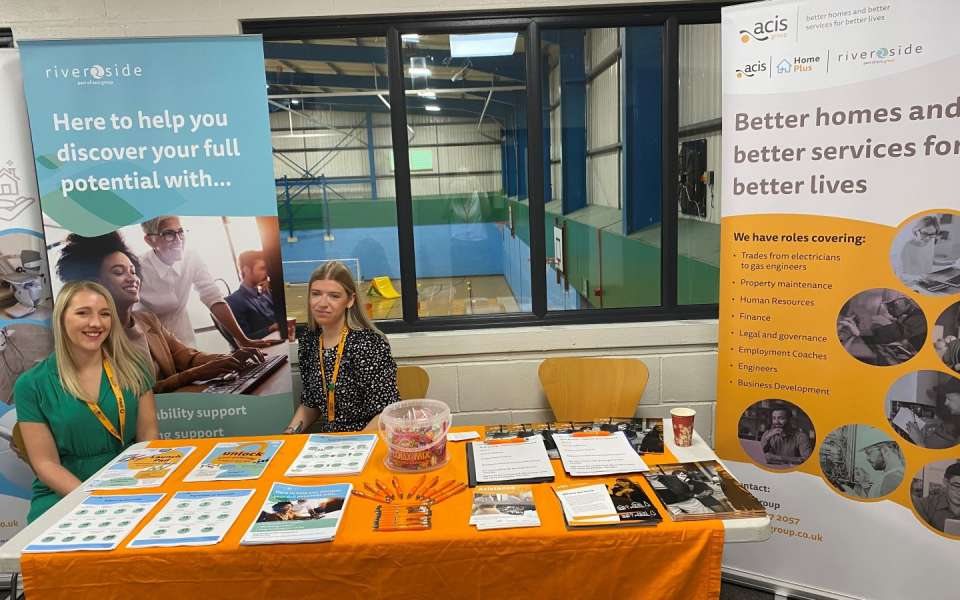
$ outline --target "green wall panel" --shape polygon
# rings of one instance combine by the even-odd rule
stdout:
[[[628,308],[660,305],[661,296],[660,289],[661,265],[660,248],[625,237],[619,233],[605,230],[601,233],[602,255],[603,308]]]

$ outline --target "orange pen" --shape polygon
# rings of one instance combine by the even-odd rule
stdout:
[[[572,433],[572,437],[603,437],[612,435],[611,432],[603,431],[580,431]]]
[[[426,497],[438,482],[439,480],[439,476],[434,476],[429,485],[424,488],[416,498],[421,498]]]
[[[493,445],[502,444],[523,443],[525,438],[514,437],[516,438],[512,438],[494,439],[486,441],[483,443]]]
[[[461,482],[452,488],[444,494],[441,495],[434,499],[433,500],[432,504],[436,504],[453,496],[463,491],[467,486],[467,484]]]
[[[455,480],[449,480],[431,493],[431,496],[435,497],[443,494],[451,489],[456,486],[458,482]]]
[[[384,493],[365,482],[364,481],[363,485],[366,490],[374,495],[379,496],[384,496],[389,498],[393,495],[390,494],[384,494]]]
[[[398,479],[396,476],[393,476],[391,481],[396,491],[398,499],[402,499],[404,496],[403,492]]]
[[[410,491],[407,496],[408,499],[414,497],[418,489],[423,485],[426,480],[426,476],[424,473]]]
[[[393,492],[388,488],[378,479],[376,479],[375,482],[376,487],[385,495],[389,496],[393,496]]]
[[[380,495],[372,495],[355,489],[351,491],[355,495],[365,498],[380,502],[385,502],[389,503],[389,500]]]

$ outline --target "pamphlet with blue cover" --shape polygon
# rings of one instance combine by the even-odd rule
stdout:
[[[331,541],[335,536],[352,491],[352,485],[347,483],[313,486],[299,486],[280,483],[274,483],[258,515],[241,540],[242,545],[317,542]]]
[[[280,440],[254,440],[238,442],[219,442],[202,461],[184,478],[184,482],[198,482],[258,479],[263,473],[284,442]]]

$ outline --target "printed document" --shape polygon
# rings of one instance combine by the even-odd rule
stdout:
[[[220,543],[254,493],[253,489],[233,489],[209,491],[178,491],[150,522],[146,524],[127,546],[131,548],[171,546],[192,546],[211,545]]]
[[[589,433],[585,435],[580,433],[563,434],[557,433],[553,435],[565,470],[572,476],[598,476],[612,474],[647,471],[648,467],[631,445],[621,430],[611,434]]]
[[[109,551],[117,547],[126,536],[130,534],[165,495],[161,493],[146,494],[114,495],[91,495],[41,534],[22,551],[26,553],[61,552],[74,551]]]
[[[184,478],[183,482],[200,482],[256,479],[260,477],[284,442],[280,440],[263,440],[261,441],[228,442],[218,443],[202,461]]]
[[[134,489],[160,487],[167,479],[195,449],[194,445],[165,448],[147,448],[124,451],[109,464],[107,468],[93,478],[84,483],[83,488],[89,491],[107,489]]]

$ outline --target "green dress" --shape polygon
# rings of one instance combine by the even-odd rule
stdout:
[[[41,362],[21,375],[16,381],[13,394],[19,422],[42,423],[48,426],[56,444],[61,465],[82,481],[86,480],[136,440],[138,397],[132,390],[123,389],[126,414],[123,444],[109,433],[86,404],[65,390],[60,383],[55,355],[51,354]],[[59,501],[61,497],[36,478],[32,487],[32,499],[27,519],[30,523]],[[118,431],[119,414],[117,402],[104,373],[100,382],[99,405],[106,416]]]

